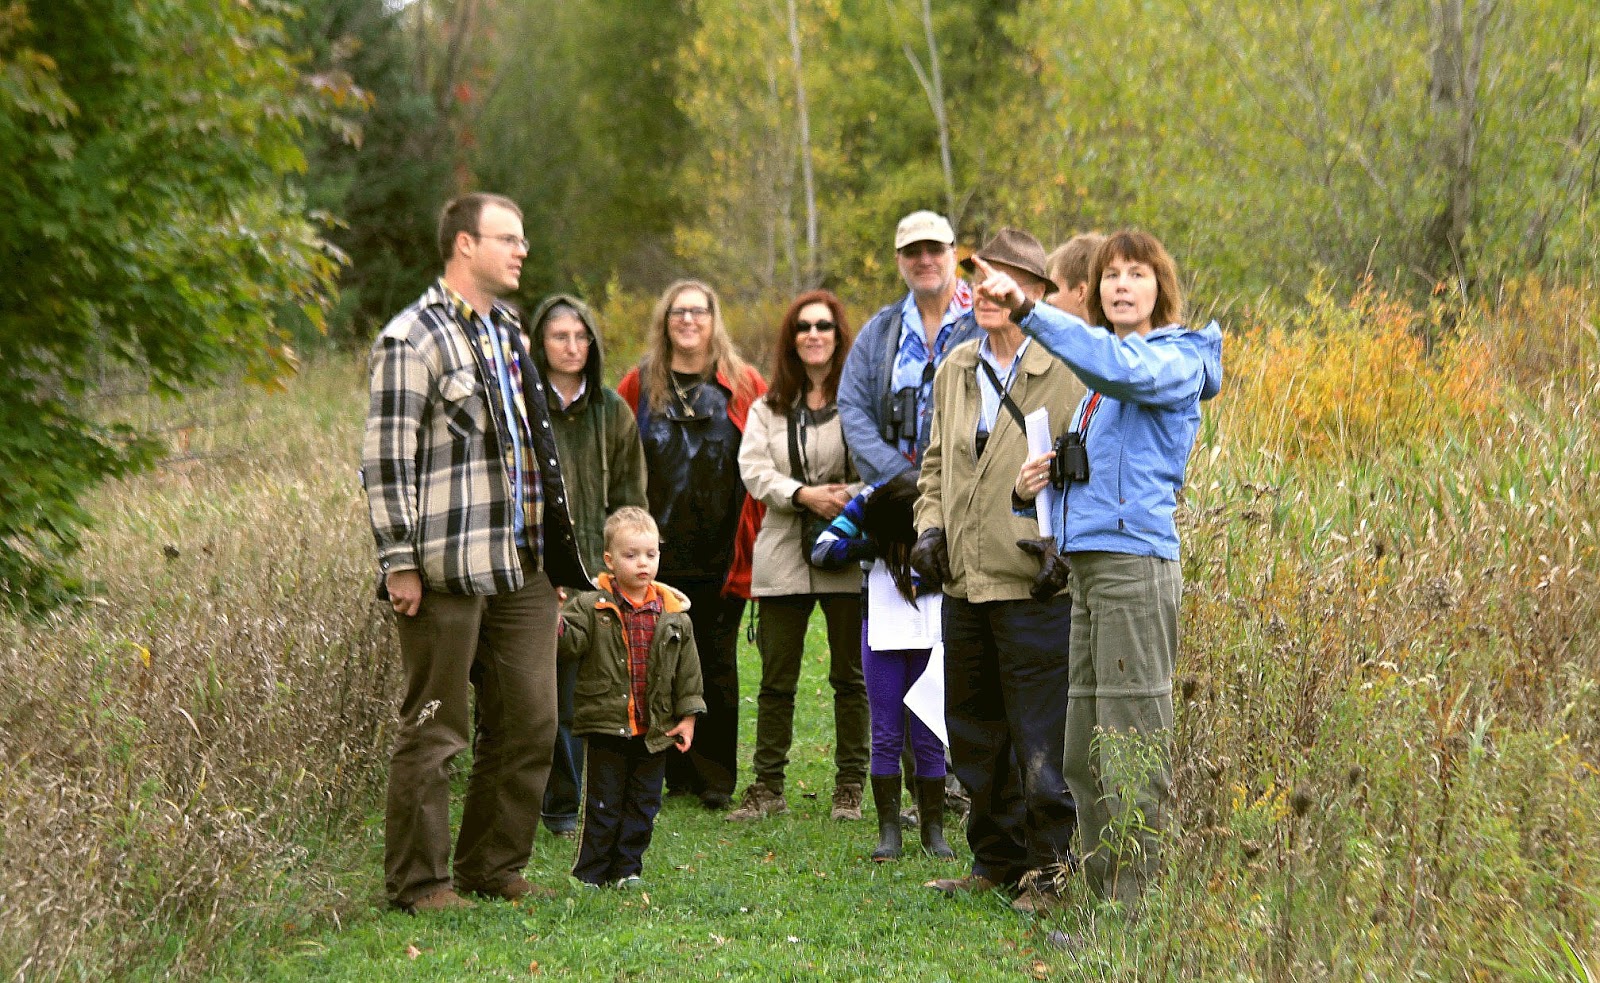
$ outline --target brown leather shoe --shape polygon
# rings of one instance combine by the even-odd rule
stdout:
[[[1028,889],[1012,901],[1011,907],[1014,911],[1025,914],[1042,915],[1057,911],[1066,906],[1066,899],[1060,894],[1050,890]]]
[[[551,888],[531,883],[524,876],[518,875],[500,886],[492,888],[475,887],[466,889],[468,893],[488,898],[515,902],[527,898],[546,899],[556,897],[558,892]]]
[[[400,907],[410,914],[420,914],[470,908],[474,906],[472,901],[461,896],[448,885],[442,885]]]
[[[1004,885],[982,875],[973,874],[958,878],[945,878],[937,879],[924,883],[925,887],[931,888],[951,897],[964,893],[981,893],[1003,889]]]

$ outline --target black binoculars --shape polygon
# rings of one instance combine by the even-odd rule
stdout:
[[[1086,482],[1089,478],[1089,463],[1085,446],[1081,434],[1075,431],[1069,431],[1058,437],[1053,448],[1055,456],[1050,463],[1050,482],[1058,490],[1064,489],[1068,482]]]
[[[888,419],[884,421],[881,427],[881,434],[884,440],[891,443],[903,440],[915,441],[918,436],[918,417],[917,406],[918,388],[914,386],[907,386],[890,395]]]

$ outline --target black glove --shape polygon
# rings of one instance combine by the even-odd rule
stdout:
[[[944,531],[936,527],[925,530],[918,538],[911,551],[909,559],[910,564],[930,588],[937,590],[951,578],[947,546]]]
[[[1036,601],[1047,601],[1057,594],[1067,585],[1070,574],[1070,567],[1067,559],[1060,554],[1053,537],[1041,537],[1037,539],[1021,539],[1016,541],[1016,545],[1025,552],[1038,557],[1041,563],[1041,568],[1034,580],[1029,592]]]

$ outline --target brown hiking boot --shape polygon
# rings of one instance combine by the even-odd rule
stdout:
[[[844,783],[836,786],[832,798],[832,806],[830,815],[833,820],[860,820],[864,818],[862,809],[863,799],[863,786],[859,783]]]
[[[961,878],[942,878],[927,882],[922,886],[931,888],[951,897],[965,893],[982,893],[1002,889],[1005,885],[981,875],[972,874]]]
[[[410,914],[422,914],[443,911],[465,909],[473,907],[473,902],[461,896],[448,885],[441,885],[432,891],[417,898],[401,907]]]
[[[789,811],[783,792],[775,792],[760,783],[753,783],[745,790],[740,806],[724,815],[725,822],[741,822],[762,819],[785,814]]]
[[[1058,910],[1066,905],[1065,892],[1075,868],[1074,864],[1070,862],[1049,865],[1028,871],[1019,881],[1020,894],[1013,902],[1011,908],[1020,913],[1042,915]]]
[[[1043,915],[1062,909],[1067,903],[1063,895],[1047,888],[1034,887],[1026,890],[1012,902],[1011,907],[1014,911],[1025,914]]]
[[[489,898],[515,902],[527,898],[555,898],[558,892],[551,888],[531,883],[524,876],[518,875],[496,888],[468,888],[467,893]]]

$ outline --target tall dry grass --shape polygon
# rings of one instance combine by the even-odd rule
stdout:
[[[1303,312],[1249,312],[1225,351],[1230,380],[1197,448],[1184,513],[1186,596],[1177,760],[1180,821],[1160,910],[1171,938],[1144,954],[1171,975],[1202,976],[1229,964],[1256,978],[1568,978],[1563,943],[1593,953],[1600,944],[1600,650],[1600,342],[1588,294],[1521,286],[1492,308],[1417,310],[1364,289],[1347,304],[1316,294]]]
[[[9,977],[103,979],[153,967],[182,976],[201,972],[229,933],[288,922],[316,923],[368,898],[350,896],[344,881],[376,793],[389,714],[388,623],[372,603],[371,547],[355,471],[362,406],[361,378],[353,363],[316,367],[280,397],[244,390],[196,420],[180,407],[132,408],[153,423],[182,416],[185,452],[175,465],[106,490],[91,504],[99,523],[80,560],[97,589],[91,601],[32,620],[0,619],[0,962]]]

